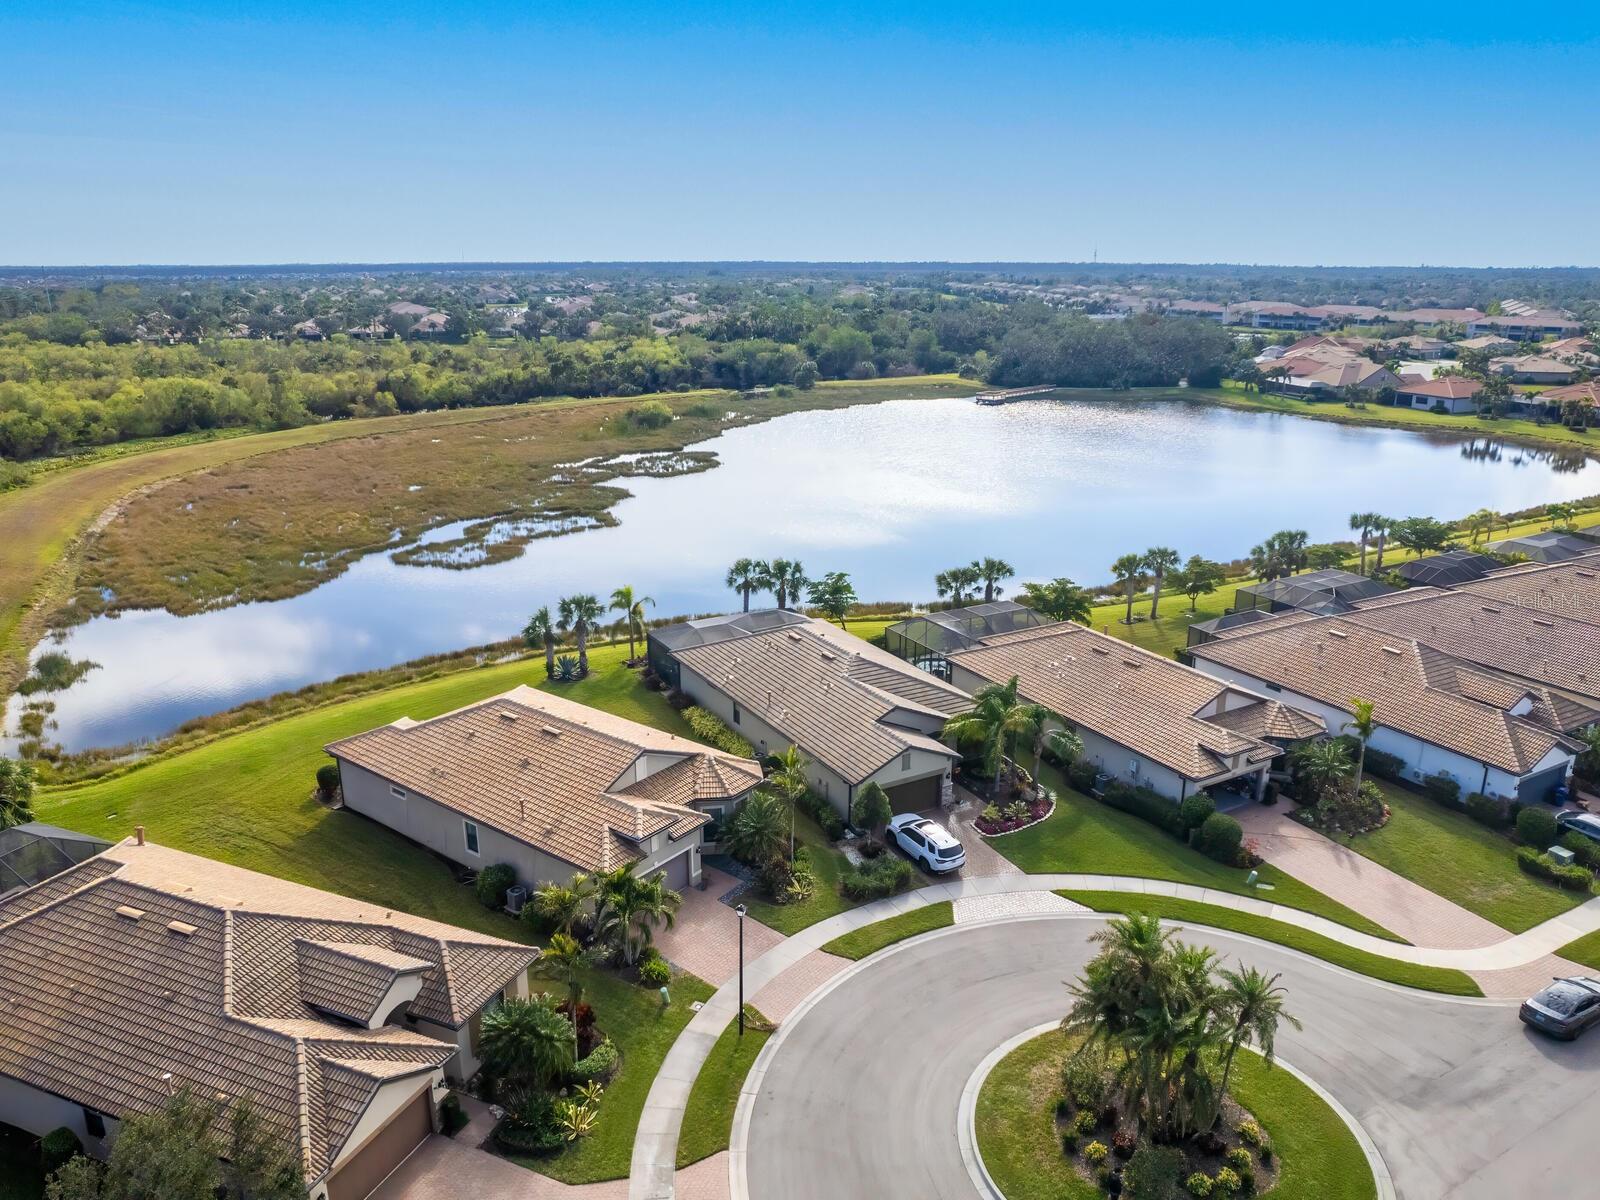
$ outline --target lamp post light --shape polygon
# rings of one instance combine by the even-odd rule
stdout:
[[[742,1038],[745,1030],[744,997],[744,923],[747,912],[747,906],[741,903],[736,906],[735,911],[738,918],[739,976],[738,1001],[739,1005],[738,1022],[738,1036]]]

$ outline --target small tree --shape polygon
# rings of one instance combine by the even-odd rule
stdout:
[[[1191,614],[1196,611],[1198,598],[1215,590],[1225,582],[1226,576],[1222,565],[1199,555],[1192,555],[1174,578],[1175,585],[1191,600]]]
[[[340,786],[340,768],[336,762],[330,762],[322,765],[317,769],[316,780],[319,793],[322,799],[326,802],[332,801]]]
[[[1352,719],[1343,726],[1354,733],[1358,740],[1359,750],[1355,774],[1355,791],[1359,794],[1363,778],[1367,746],[1376,729],[1373,703],[1367,700],[1356,698],[1351,700]]]
[[[808,763],[798,746],[791,745],[773,756],[773,766],[765,782],[766,786],[781,796],[789,808],[789,858],[793,860],[795,849],[795,832],[796,812],[809,787],[807,772]]]
[[[784,811],[786,806],[775,796],[765,791],[758,791],[745,800],[741,807],[723,824],[722,841],[734,857],[748,864],[760,866],[781,855],[789,835],[789,814]]]
[[[522,632],[524,643],[529,649],[543,649],[545,656],[547,678],[555,676],[555,648],[557,640],[557,627],[548,606],[543,606],[534,613]]]
[[[883,828],[893,816],[892,804],[886,791],[876,782],[868,782],[856,795],[852,809],[851,819],[854,824],[865,829],[875,838],[880,837]]]
[[[1056,621],[1072,621],[1087,625],[1090,621],[1092,602],[1088,593],[1068,578],[1059,577],[1046,583],[1024,583],[1020,599],[1026,606]]]
[[[845,618],[851,609],[859,600],[847,573],[832,572],[808,585],[807,596],[809,603],[844,628]]]
[[[479,1040],[480,1052],[493,1071],[518,1089],[549,1088],[560,1083],[573,1066],[575,1042],[569,1019],[558,1011],[546,996],[530,998],[508,998],[482,1018]]]
[[[37,777],[33,767],[27,764],[10,758],[0,757],[0,830],[33,820],[32,802]]]
[[[1138,586],[1142,579],[1141,573],[1144,567],[1144,556],[1137,554],[1127,554],[1120,557],[1112,564],[1111,569],[1115,578],[1124,588],[1126,604],[1124,623],[1131,625],[1133,601]]]
[[[584,989],[583,968],[587,966],[588,956],[576,940],[565,933],[557,932],[552,935],[542,953],[535,969],[537,976],[559,982],[567,991],[568,1012],[572,1026],[574,1063],[581,1056],[579,1052],[577,1020]]]

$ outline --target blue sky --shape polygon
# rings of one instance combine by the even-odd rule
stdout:
[[[195,4],[0,1],[0,264],[636,259],[1108,260],[1327,264],[1592,265],[1600,262],[1599,15],[1576,8],[1508,22],[1504,4],[1268,4],[758,4],[366,3]]]

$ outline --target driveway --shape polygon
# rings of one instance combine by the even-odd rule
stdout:
[[[950,930],[891,951],[833,988],[788,1024],[751,1104],[746,1149],[751,1200],[832,1200],[892,1196],[970,1200],[975,1193],[960,1155],[956,1129],[958,1102],[970,1076],[992,1049],[1020,1032],[1060,1017],[1068,1001],[1063,981],[1076,976],[1093,951],[1087,939],[1103,923],[1096,917],[1062,917]],[[1223,933],[1184,936],[1283,977],[1291,1010],[1306,1028],[1280,1032],[1278,1054],[1330,1091],[1373,1137],[1404,1200],[1503,1200],[1507,1197],[1576,1194],[1600,1167],[1591,1125],[1600,1105],[1600,1036],[1571,1045],[1551,1043],[1524,1031],[1510,1005],[1427,996],[1354,976],[1289,951]]]
[[[686,888],[672,929],[659,928],[654,935],[654,945],[673,964],[715,986],[720,986],[738,973],[739,919],[732,908],[718,900],[739,882],[733,876],[704,866],[705,888]],[[748,917],[745,921],[745,961],[749,963],[782,941],[783,935]]]

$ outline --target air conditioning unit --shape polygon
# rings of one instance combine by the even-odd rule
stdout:
[[[521,913],[529,898],[529,889],[521,884],[510,887],[506,894],[505,910],[511,915],[515,916]]]

